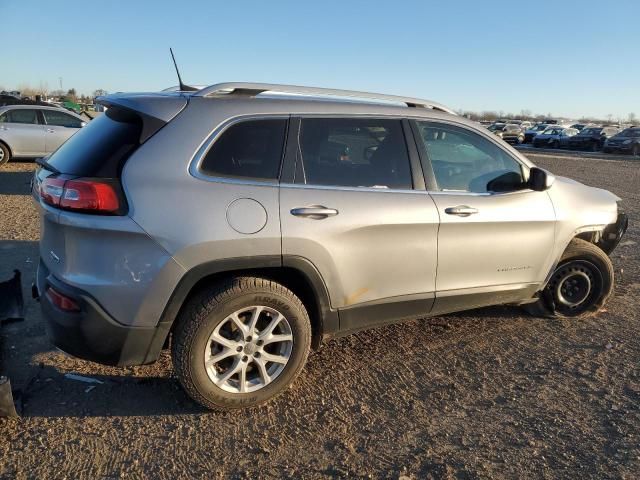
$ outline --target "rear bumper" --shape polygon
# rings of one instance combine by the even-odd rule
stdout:
[[[134,327],[122,325],[110,317],[108,313],[92,298],[84,292],[60,281],[51,275],[41,260],[37,273],[37,288],[42,312],[50,339],[56,347],[69,354],[79,358],[107,365],[126,366],[147,364],[157,360],[171,325],[161,323],[156,327]],[[45,293],[49,286],[75,300],[80,307],[80,312],[67,312],[56,307]]]

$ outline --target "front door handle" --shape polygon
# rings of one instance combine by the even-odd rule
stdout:
[[[445,208],[445,213],[451,215],[455,215],[463,217],[467,217],[473,214],[478,214],[478,209],[464,205],[460,206],[452,207]]]
[[[292,215],[297,216],[306,217],[314,219],[323,219],[328,217],[337,215],[339,213],[338,210],[321,206],[311,206],[307,207],[300,207],[292,209],[290,212]]]

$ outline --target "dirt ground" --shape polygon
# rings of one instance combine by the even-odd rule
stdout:
[[[28,192],[33,163],[11,163],[0,169],[0,280],[9,278],[16,267],[23,271],[27,319],[0,327],[0,373],[10,376],[21,412],[21,419],[0,419],[0,478],[282,478],[354,477],[359,478],[638,478],[640,467],[640,212],[640,161],[531,155],[535,162],[557,174],[570,176],[590,185],[606,188],[623,198],[632,226],[613,256],[617,277],[616,295],[598,317],[583,321],[553,321],[527,316],[514,307],[491,308],[380,328],[330,342],[311,356],[303,374],[288,392],[264,407],[230,414],[209,413],[196,405],[179,389],[167,354],[156,365],[124,369],[110,368],[74,359],[52,349],[46,337],[38,306],[30,297],[29,287],[37,264],[38,223]],[[92,385],[65,378],[66,373],[80,373],[104,382]]]

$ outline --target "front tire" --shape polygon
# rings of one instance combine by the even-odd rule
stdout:
[[[10,159],[11,155],[9,150],[8,147],[4,144],[0,142],[0,166],[1,166],[7,163]]]
[[[604,251],[592,243],[576,238],[569,244],[538,301],[523,306],[528,313],[537,316],[544,316],[556,318],[586,318],[594,315],[601,309],[613,292],[614,280],[614,271],[612,263]]]
[[[311,329],[308,314],[300,299],[281,284],[260,277],[236,277],[207,289],[192,298],[179,315],[172,343],[172,355],[175,372],[184,389],[195,401],[208,408],[216,410],[228,410],[259,405],[282,393],[295,379],[305,364],[311,344]]]

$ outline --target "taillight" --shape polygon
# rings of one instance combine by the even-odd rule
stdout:
[[[51,287],[47,287],[46,294],[49,299],[55,306],[64,311],[72,312],[76,312],[80,311],[79,305],[72,299],[61,293]]]
[[[62,209],[90,213],[108,214],[119,215],[124,213],[125,205],[118,182],[112,179],[66,179],[58,177],[46,177],[39,188],[40,196],[45,203]]]

